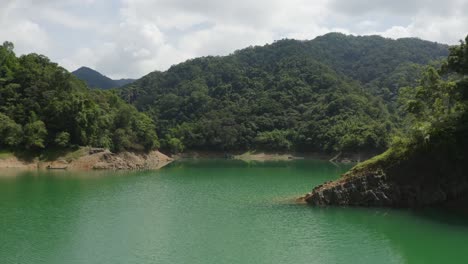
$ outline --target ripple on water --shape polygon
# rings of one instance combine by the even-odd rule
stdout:
[[[157,172],[100,172],[95,175],[89,172],[33,172],[0,179],[0,263],[58,263],[201,263],[441,263],[450,258],[467,264],[468,231],[465,225],[453,225],[451,221],[432,220],[434,215],[415,214],[410,211],[400,210],[349,208],[315,208],[295,203],[294,198],[310,190],[313,186],[338,177],[346,168],[339,169],[326,162],[304,160],[284,163],[246,164],[237,161],[193,161],[173,164]]]

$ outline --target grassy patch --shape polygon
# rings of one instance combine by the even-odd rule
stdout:
[[[384,170],[406,159],[409,155],[409,148],[402,146],[394,146],[389,149],[383,153],[358,164],[355,166],[348,172],[343,177],[352,177],[361,175],[365,173],[378,171],[379,170]]]
[[[14,153],[6,150],[0,150],[0,159],[7,159],[13,157],[14,157]]]
[[[50,148],[43,151],[40,156],[40,160],[45,161],[52,161],[56,160],[60,158],[69,161],[75,160],[86,154],[89,150],[89,147],[81,147],[77,148],[70,149],[56,148]]]
[[[69,162],[80,158],[81,157],[87,155],[89,152],[90,147],[81,147],[73,151],[68,152],[63,158],[67,161]]]

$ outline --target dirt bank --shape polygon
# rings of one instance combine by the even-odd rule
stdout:
[[[0,159],[0,169],[5,169],[12,168],[17,169],[15,168],[26,169],[36,169],[37,167],[37,160],[31,161],[22,161],[17,158],[18,157],[11,156],[13,157],[3,158],[5,159]]]
[[[297,157],[291,154],[287,154],[269,153],[256,153],[249,152],[239,155],[234,155],[232,159],[236,159],[246,161],[284,161],[296,159],[300,159],[300,157]]]
[[[148,153],[139,153],[129,152],[113,153],[105,149],[83,147],[76,151],[67,154],[51,161],[42,161],[37,158],[30,161],[23,161],[14,156],[2,159],[0,159],[0,168],[35,169],[60,169],[83,170],[101,169],[114,170],[154,169],[158,169],[168,164],[174,160],[158,151],[152,151]]]

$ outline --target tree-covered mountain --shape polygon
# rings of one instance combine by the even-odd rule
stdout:
[[[77,78],[84,81],[88,86],[88,87],[102,89],[108,89],[121,87],[128,84],[132,83],[135,79],[124,79],[114,80],[90,68],[86,67],[81,67],[71,73],[77,77]]]
[[[340,179],[334,182],[324,184],[317,187],[304,199],[313,205],[349,205],[372,206],[402,206],[407,207],[433,205],[440,205],[447,202],[454,204],[458,203],[461,207],[466,209],[466,202],[468,198],[468,35],[461,44],[450,48],[450,54],[438,69],[430,67],[424,72],[418,86],[405,88],[401,91],[399,100],[407,114],[406,132],[403,136],[395,138],[390,148],[384,153],[357,165]]]
[[[13,51],[13,43],[5,42],[0,48],[0,149],[23,150],[30,152],[38,152],[43,149],[52,147],[65,148],[76,146],[90,146],[110,148],[115,151],[128,150],[150,150],[158,147],[158,141],[154,122],[146,115],[137,111],[134,107],[126,103],[112,91],[91,90],[81,81],[61,67],[50,61],[46,56],[35,54],[30,54],[17,57]]]
[[[121,79],[113,80],[115,84],[115,87],[121,87],[129,84],[135,81],[135,79],[134,79],[124,78],[126,79]]]
[[[309,41],[283,40],[259,47],[250,47],[222,57],[205,57],[193,59],[171,67],[168,71],[151,73],[120,90],[122,98],[149,114],[158,125],[158,133],[165,148],[175,151],[185,149],[245,150],[250,149],[312,151],[322,152],[376,150],[385,149],[391,133],[398,124],[398,117],[393,106],[400,87],[416,84],[422,67],[447,55],[448,46],[417,39],[405,39],[393,40],[375,36],[358,37],[331,33]]]

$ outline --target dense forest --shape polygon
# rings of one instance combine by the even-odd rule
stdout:
[[[77,78],[84,81],[90,88],[103,89],[108,89],[121,87],[135,81],[134,79],[124,79],[114,80],[90,68],[86,67],[81,67],[71,73],[77,77]]]
[[[126,103],[113,92],[107,91],[91,90],[81,81],[61,67],[44,56],[36,54],[30,54],[17,57],[13,50],[13,43],[5,42],[0,48],[0,148],[15,150],[26,150],[31,153],[38,152],[46,148],[69,148],[75,146],[89,146],[104,147],[116,151],[128,149],[135,150],[149,150],[159,147],[155,124],[147,115],[139,112],[132,106]]]
[[[174,66],[165,72],[153,72],[120,90],[122,98],[153,118],[157,125],[162,147],[173,152],[178,152],[187,149],[205,149],[226,151],[256,149],[278,151],[330,152],[343,151],[369,151],[384,150],[390,142],[390,136],[401,129],[401,112],[397,98],[401,87],[416,85],[420,74],[428,64],[438,65],[448,53],[448,46],[417,39],[390,40],[377,36],[355,37],[333,32],[310,41],[282,40],[269,45],[239,50],[228,56],[196,58]]]
[[[17,57],[13,51],[13,43],[5,42],[0,48],[0,147],[38,151],[45,148],[69,148],[75,146],[92,146],[109,148],[114,151],[129,150],[147,150],[161,147],[165,150],[174,153],[186,150],[244,151],[249,150],[317,152],[337,152],[384,151],[389,145],[391,136],[404,130],[403,116],[406,115],[403,99],[397,100],[399,92],[409,98],[413,89],[404,87],[414,86],[427,65],[439,65],[448,52],[448,46],[417,39],[392,40],[376,36],[358,37],[331,33],[310,41],[282,40],[266,46],[245,48],[227,56],[196,58],[174,66],[164,72],[153,72],[122,88],[108,91],[89,89],[86,83],[42,55],[32,54]],[[100,73],[84,69],[93,76]]]
[[[458,46],[451,47],[449,55],[438,68],[428,67],[423,73],[418,85],[413,87],[406,87],[401,90],[398,100],[405,113],[405,132],[402,137],[396,137],[390,148],[384,154],[362,164],[356,168],[365,168],[369,166],[389,166],[399,162],[403,159],[414,156],[433,155],[426,160],[437,158],[441,161],[446,159],[454,165],[458,160],[467,160],[468,140],[468,37]],[[460,166],[452,166],[459,169],[463,168],[466,164],[457,164]]]
[[[330,205],[399,206],[409,207],[450,203],[459,204],[464,208],[468,199],[468,35],[461,44],[450,48],[450,54],[438,68],[428,67],[423,73],[418,85],[401,89],[399,99],[399,105],[406,114],[402,136],[395,137],[389,149],[385,152],[364,162],[358,164],[337,181],[318,186],[304,198],[313,205]]]

